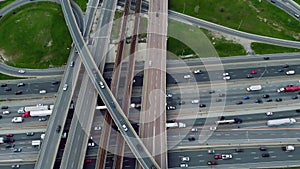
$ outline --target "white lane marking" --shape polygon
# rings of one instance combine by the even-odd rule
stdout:
[[[290,156],[290,158],[294,156],[292,155],[288,155],[289,158]]]
[[[256,152],[251,152],[251,154],[256,154]]]
[[[252,159],[259,159],[259,157],[255,157]]]
[[[235,160],[241,160],[241,158],[235,158]]]
[[[271,158],[276,158],[278,156],[271,156]]]
[[[199,157],[200,157],[204,156],[201,154],[196,155]]]

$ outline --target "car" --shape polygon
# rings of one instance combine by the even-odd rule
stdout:
[[[44,118],[39,118],[40,123],[42,121],[46,121],[48,119]]]
[[[300,15],[296,13],[294,15],[297,19],[298,17],[299,19]]]
[[[0,119],[2,119],[2,115],[0,115]]]
[[[63,89],[65,92],[67,90],[68,86],[67,84],[64,84]]]
[[[11,91],[12,89],[8,87],[4,88],[4,91]]]
[[[127,130],[128,132],[128,129],[126,125],[124,124],[123,123],[122,127],[126,133]]]
[[[1,106],[1,109],[8,109],[8,106]]]
[[[189,137],[188,140],[191,141],[195,141],[196,140],[195,137]]]
[[[288,68],[289,66],[290,65],[286,64],[281,67],[285,68]]]
[[[14,147],[13,152],[21,152],[23,150],[20,148],[15,148]]]
[[[40,90],[39,92],[40,94],[44,94],[48,92],[45,90]]]
[[[191,78],[191,75],[184,75],[184,79],[188,79]]]
[[[217,162],[215,161],[209,161],[208,160],[207,165],[217,165]]]
[[[215,93],[215,91],[214,90],[210,90],[209,93],[210,94]]]
[[[290,84],[285,87],[293,87],[295,85],[292,84]]]
[[[4,147],[7,149],[10,149],[15,147],[15,144],[8,144]]]
[[[85,159],[85,163],[92,163],[92,159]]]
[[[223,76],[229,76],[229,74],[230,73],[227,72],[223,73]]]
[[[265,98],[269,98],[270,96],[267,94],[265,94],[261,97]]]
[[[14,169],[20,168],[20,165],[16,164],[18,165],[12,165],[11,168]]]
[[[202,72],[202,70],[198,70],[200,69],[196,70],[195,69],[194,74],[201,74]]]
[[[24,74],[25,72],[25,70],[21,69],[17,71],[21,74]]]
[[[298,99],[298,96],[293,96],[290,98],[294,99]]]
[[[271,59],[269,58],[271,57],[265,57],[262,59],[267,60]],[[273,0],[271,0],[271,1],[272,1]]]
[[[222,159],[231,159],[232,158],[232,154],[222,154],[221,157],[222,155]]]
[[[229,76],[224,76],[223,79],[226,80],[230,80],[232,78]]]
[[[275,101],[277,102],[281,102],[283,100],[280,98],[276,98]]]
[[[199,100],[192,100],[191,103],[194,104],[198,104],[199,102]]]
[[[183,168],[187,168],[188,166],[188,164],[184,163],[180,164],[180,167]]]
[[[214,155],[214,159],[222,159],[222,155],[218,154],[216,155]]]
[[[235,152],[244,152],[244,149],[238,148],[237,149],[236,147]]]
[[[181,105],[185,104],[185,101],[179,101],[178,104]]]
[[[94,147],[95,145],[95,143],[93,142],[89,142],[88,145],[88,147]]]
[[[101,80],[99,83],[101,89],[104,89],[105,87],[103,82]]]
[[[223,100],[221,98],[217,98],[216,101],[217,102],[221,102]]]
[[[274,101],[270,98],[266,99],[266,102],[270,102]]]
[[[188,162],[190,160],[189,157],[181,157],[181,161],[184,162]]]
[[[74,61],[71,61],[70,63],[70,67],[73,67],[74,65]]]
[[[58,134],[61,130],[61,125],[58,125],[56,129],[56,131]]]
[[[176,110],[176,107],[174,106],[167,106],[167,110]]]
[[[272,116],[273,114],[273,112],[266,112],[266,116]]]
[[[253,75],[249,74],[248,73],[246,77],[249,78],[253,78]]]
[[[166,96],[168,98],[172,98],[173,94],[169,93],[167,93]]]
[[[199,104],[199,107],[204,108],[202,107],[206,107],[206,104]]]
[[[56,81],[52,82],[52,85],[56,85],[59,84],[59,81]]]
[[[14,139],[10,138],[6,138],[6,139],[2,141],[5,143],[14,143],[16,141]]]
[[[28,132],[27,131],[26,136],[34,136],[35,133],[33,132]]]
[[[20,95],[24,92],[20,91],[16,91],[15,93],[16,95]]]
[[[198,130],[198,128],[191,128],[191,132],[197,132]]]
[[[3,113],[4,115],[9,114],[10,114],[10,111],[3,111]]]
[[[244,103],[241,101],[237,101],[236,104],[239,105]]]
[[[243,122],[244,121],[240,118],[234,118],[235,123],[239,124]]]
[[[257,71],[255,70],[253,70],[249,73],[252,74],[257,74]]]
[[[253,102],[258,103],[262,103],[262,100],[261,99],[257,99]]]
[[[243,96],[243,99],[246,100],[250,99],[250,96]]]
[[[21,82],[17,84],[17,87],[21,87],[26,85],[25,84]]]
[[[15,135],[13,134],[10,133],[6,134],[6,137],[13,137]]]
[[[270,157],[270,154],[268,153],[264,153],[263,152],[262,157]]]
[[[226,94],[222,93],[217,96],[221,97],[224,97],[225,95]]]
[[[6,87],[8,85],[6,83],[2,83],[0,86],[1,87]]]
[[[211,131],[215,131],[217,127],[216,126],[212,126],[208,129]]]
[[[286,72],[286,75],[294,75],[295,74],[295,70],[290,70]]]
[[[279,72],[283,72],[285,70],[281,69],[276,70]]]
[[[208,149],[207,153],[208,151],[208,154],[214,154],[215,152],[215,150],[213,149]]]
[[[262,151],[267,151],[267,148],[263,147],[260,147],[259,150]]]
[[[95,125],[94,130],[99,131],[97,130],[101,130],[101,126],[96,126]]]

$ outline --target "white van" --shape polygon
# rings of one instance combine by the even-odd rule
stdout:
[[[48,92],[45,90],[40,90],[39,92],[40,94],[44,94]]]
[[[13,123],[22,123],[23,122],[23,118],[21,117],[15,117],[10,121]]]

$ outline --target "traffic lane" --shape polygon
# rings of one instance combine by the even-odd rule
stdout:
[[[37,94],[43,96],[48,94],[40,94],[39,91],[42,90],[46,90],[47,93],[56,93],[58,90],[60,83],[60,81],[56,80],[52,81],[40,82],[36,81],[18,80],[17,82],[13,83],[0,83],[2,84],[6,84],[6,86],[4,87],[0,87],[0,95],[16,95],[16,92],[21,91],[23,92],[20,94]],[[23,85],[19,84],[21,83],[25,84]],[[52,83],[56,82],[55,83],[55,84]]]
[[[265,151],[270,154],[270,157],[262,157],[263,152],[259,150],[259,147],[254,148],[250,148],[236,147],[244,149],[244,152],[237,152],[236,153],[234,149],[223,150],[215,149],[215,153],[218,154],[232,154],[232,159],[226,160],[218,160],[214,159],[214,154],[208,154],[206,150],[189,151],[189,150],[179,152],[175,152],[169,151],[168,156],[168,160],[169,168],[173,168],[178,167],[181,163],[180,157],[186,156],[190,157],[190,161],[188,162],[189,166],[207,166],[207,162],[210,161],[216,161],[220,165],[225,164],[248,163],[252,163],[254,160],[256,164],[257,163],[277,161],[281,161],[283,162],[289,160],[299,160],[299,156],[297,155],[300,151],[299,146],[295,146],[295,151],[291,152],[285,152],[281,150],[281,147],[271,147],[265,146],[269,150]],[[251,167],[250,164],[249,167]]]
[[[21,169],[33,169],[35,165],[35,163],[32,163],[28,162],[28,164],[24,164],[23,162],[21,163],[15,162],[10,165],[10,164],[1,165],[1,169],[12,169],[12,165],[19,165]]]

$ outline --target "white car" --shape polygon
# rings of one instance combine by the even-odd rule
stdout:
[[[190,160],[189,157],[181,157],[181,161],[184,162],[188,162]]]
[[[199,100],[192,100],[192,104],[198,104],[199,102]]]
[[[64,84],[63,90],[66,91],[68,87],[68,85],[66,84]]]
[[[167,106],[167,110],[176,110],[176,107],[174,106]]]
[[[232,155],[230,154],[222,154],[221,157],[222,155],[222,159],[231,159],[232,157]]]
[[[199,130],[196,128],[191,128],[191,132],[197,132]]]
[[[126,133],[127,130],[128,132],[128,129],[126,125],[124,124],[123,123],[122,127]]]
[[[273,112],[268,112],[267,111],[266,116],[272,116],[273,114]]]
[[[23,122],[23,118],[21,117],[15,117],[10,121],[13,123],[22,123]]]
[[[215,152],[215,150],[213,149],[209,149],[208,152],[208,154],[214,154]]]
[[[93,142],[89,142],[88,145],[88,147],[94,147],[95,145],[95,143]]]
[[[295,74],[295,70],[290,70],[286,72],[286,75],[294,75]]]
[[[229,76],[224,76],[223,79],[226,80],[230,80],[232,78]]]
[[[48,92],[45,90],[40,90],[39,92],[40,94],[44,94]]]
[[[203,72],[199,69],[200,70],[196,70],[195,69],[194,74],[199,74]]]
[[[101,126],[96,126],[95,125],[94,130],[98,130],[96,131],[101,130]]]
[[[213,126],[209,128],[211,131],[215,131],[216,130],[216,126]]]
[[[229,76],[229,73],[225,73],[227,72],[223,73],[223,76]]]
[[[184,79],[188,79],[191,78],[191,75],[184,75]]]
[[[102,88],[106,88],[105,87],[102,81],[99,82],[101,88],[104,89]]]
[[[171,98],[173,95],[171,93],[169,93],[165,95],[167,96],[165,97]]]
[[[10,114],[10,112],[8,111],[3,111],[3,114]]]
[[[181,168],[185,168],[188,167],[188,164],[183,163],[181,164],[180,165]]]
[[[24,74],[25,72],[25,70],[21,69],[17,71],[21,74]]]

